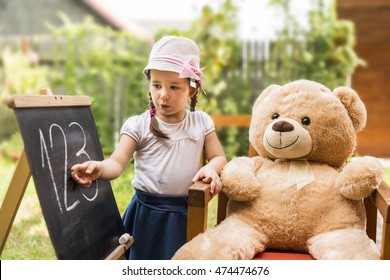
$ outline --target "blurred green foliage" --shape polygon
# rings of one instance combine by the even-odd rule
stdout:
[[[267,83],[284,83],[298,79],[307,79],[319,82],[331,89],[343,85],[348,85],[350,77],[358,65],[364,65],[364,62],[356,54],[354,50],[355,44],[355,32],[353,22],[346,20],[341,20],[337,18],[336,7],[336,1],[315,0],[311,1],[311,8],[308,13],[308,26],[304,26],[291,11],[292,0],[270,0],[271,4],[281,9],[284,15],[284,28],[278,32],[277,38],[272,44],[270,59],[266,69],[269,76]],[[271,61],[277,61],[277,63],[271,63]]]
[[[308,23],[305,27],[291,11],[292,0],[269,0],[270,4],[281,11],[284,27],[277,32],[276,39],[271,42],[265,42],[255,41],[243,42],[239,39],[237,27],[237,8],[231,0],[226,0],[214,11],[210,7],[205,6],[200,17],[192,23],[192,27],[188,31],[172,30],[161,30],[157,37],[172,34],[190,37],[198,43],[202,52],[201,61],[206,67],[205,74],[207,94],[200,103],[201,109],[212,114],[250,114],[252,106],[258,94],[270,84],[282,84],[299,79],[307,79],[319,82],[332,89],[338,86],[347,85],[350,77],[356,67],[364,62],[358,58],[354,50],[355,42],[354,26],[351,21],[341,20],[337,18],[335,2],[322,0],[311,1],[311,8],[308,13]],[[248,129],[238,128],[216,128],[228,158],[247,154],[248,148]]]
[[[205,89],[208,94],[199,97],[198,109],[213,114],[250,114],[252,105],[258,94],[268,85],[272,83],[282,84],[297,79],[305,78],[318,81],[331,88],[348,83],[348,78],[353,72],[356,66],[361,62],[354,52],[354,32],[352,23],[337,19],[334,5],[325,5],[326,0],[315,0],[308,17],[308,26],[303,27],[291,12],[289,0],[271,0],[270,3],[283,12],[284,28],[278,32],[275,40],[267,43],[255,42],[242,42],[238,34],[238,9],[232,0],[220,0],[218,8],[204,7],[199,17],[194,20],[188,30],[161,30],[156,36],[156,40],[165,35],[180,35],[190,37],[198,43],[201,51],[201,66],[205,66]],[[73,23],[62,13],[62,26],[49,26],[50,37],[31,38],[31,50],[26,53],[21,50],[5,46],[0,47],[4,67],[0,71],[0,91],[2,100],[11,94],[22,93],[37,93],[41,87],[50,87],[55,94],[82,95],[90,96],[93,102],[92,109],[104,153],[109,154],[114,148],[121,125],[128,116],[141,113],[148,108],[147,83],[142,71],[147,62],[151,43],[123,31],[115,31],[109,28],[100,26],[89,17],[80,23]],[[217,129],[228,158],[246,154],[248,146],[248,129],[230,128]],[[0,112],[1,127],[0,141],[9,140],[17,130],[12,111],[1,105]],[[33,53],[35,45],[45,45],[45,49],[37,55]],[[261,55],[250,55],[255,51],[260,51]],[[260,60],[255,58],[260,56],[264,57]]]
[[[55,89],[56,94],[62,93],[66,94],[87,95],[91,96],[93,102],[92,109],[98,129],[103,150],[107,153],[111,151],[117,133],[125,119],[130,115],[142,113],[147,107],[148,102],[146,93],[145,80],[142,71],[148,56],[146,50],[150,49],[150,44],[124,31],[117,31],[97,25],[90,17],[81,24],[72,23],[65,15],[61,15],[63,22],[63,26],[59,27],[50,26],[54,39],[53,65],[49,76],[50,87]]]
[[[0,121],[1,125],[0,134],[0,143],[6,139],[9,139],[17,130],[17,126],[16,119],[13,112],[7,109],[3,104],[9,95],[19,93],[32,93],[47,83],[46,77],[48,72],[47,66],[42,65],[38,65],[31,56],[24,54],[20,48],[16,49],[13,49],[8,46],[1,46],[1,54],[0,58],[2,65],[0,69],[0,101],[2,101],[0,108]]]

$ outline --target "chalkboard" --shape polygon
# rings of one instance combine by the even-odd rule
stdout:
[[[70,176],[70,169],[74,164],[83,162],[87,160],[103,160],[103,155],[94,120],[90,106],[61,106],[68,103],[66,97],[60,99],[56,98],[56,106],[18,107],[18,105],[14,108],[23,140],[32,175],[42,210],[53,245],[58,259],[104,259],[117,247],[120,236],[125,233],[119,211],[109,181],[96,180],[90,188],[83,188],[75,183]],[[40,96],[36,104],[45,104],[45,96]]]

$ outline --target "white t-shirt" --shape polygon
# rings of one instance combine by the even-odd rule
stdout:
[[[215,130],[214,124],[211,118],[206,113],[199,111],[190,112],[187,109],[185,118],[181,122],[173,124],[165,123],[156,116],[160,129],[168,135],[171,139],[163,139],[152,134],[149,127],[151,118],[148,111],[138,116],[130,117],[122,126],[121,133],[129,136],[137,142],[136,150],[134,154],[135,170],[135,176],[132,182],[133,186],[140,190],[151,193],[175,195],[188,195],[188,188],[192,183],[192,178],[200,168],[201,158],[203,152],[205,136]]]

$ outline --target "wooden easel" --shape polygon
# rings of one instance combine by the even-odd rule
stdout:
[[[25,152],[23,151],[17,165],[11,181],[7,191],[2,205],[0,211],[0,220],[2,221],[2,225],[0,228],[0,256],[2,252],[15,218],[21,202],[30,179],[31,175],[29,166]]]
[[[31,171],[25,150],[23,150],[8,188],[0,210],[0,219],[2,222],[0,229],[0,255],[1,255],[20,205],[31,176]],[[108,260],[113,260],[123,258],[125,253],[134,242],[133,237],[124,233],[118,241],[119,245],[105,258]],[[32,107],[36,105],[32,99],[25,99],[21,96],[17,99],[9,99],[7,105],[11,108],[16,108],[25,106]],[[62,96],[53,96],[54,105],[58,103],[57,99],[61,101],[61,105],[74,105],[76,99],[73,101],[72,97],[67,96],[66,100],[62,100]],[[87,105],[91,105],[91,101],[88,97],[84,97],[77,96],[77,104]],[[49,88],[44,88],[40,90],[40,95],[53,95]],[[53,104],[46,104],[49,105],[53,105]]]

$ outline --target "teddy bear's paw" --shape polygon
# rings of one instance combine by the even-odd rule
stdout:
[[[258,232],[249,225],[244,222],[239,220],[235,217],[227,217],[221,224],[209,229],[204,233],[197,236],[180,248],[173,257],[174,260],[227,260],[252,259],[255,254],[263,251],[268,240],[264,235]]]
[[[240,188],[231,188],[228,186],[223,185],[223,192],[231,199],[237,201],[250,201],[260,196],[260,187],[256,185],[257,186],[253,186],[249,187],[242,184]]]
[[[225,240],[229,240],[229,243],[221,244],[221,253],[224,257],[221,259],[242,260],[248,260],[252,259],[255,255],[265,250],[265,244],[267,244],[269,240],[267,236],[262,233],[257,231],[250,225],[244,222],[237,217],[231,216],[224,221],[219,225],[223,231],[223,233]]]
[[[233,260],[249,260],[253,259],[253,257],[259,253],[263,252],[266,248],[264,244],[264,236],[258,233],[253,232],[252,236],[242,236],[241,240],[238,242],[239,246],[236,246],[236,248],[230,252],[231,258]]]
[[[219,235],[219,230],[214,228],[210,228],[205,232],[198,235],[188,242],[181,247],[174,255],[172,259],[175,260],[198,260],[217,259],[221,258],[219,250],[217,250],[217,244],[212,240]],[[224,241],[227,242],[227,240]]]
[[[223,190],[227,195],[231,199],[239,201],[248,201],[254,199],[260,195],[260,190],[259,183],[255,176],[254,170],[254,166],[253,162],[250,158],[244,157],[239,157],[231,160],[224,168],[221,175],[221,179],[223,184]]]
[[[369,196],[373,190],[377,188],[381,182],[383,178],[383,167],[378,158],[367,156],[363,156],[365,157],[358,158],[354,160],[344,168],[342,172],[337,177],[336,183],[340,189],[341,193],[347,198],[354,200],[359,200]]]
[[[322,260],[378,260],[380,257],[379,251],[376,245],[366,234],[363,230],[349,228],[347,229],[337,230],[320,234],[309,239],[307,243],[309,252],[315,259]]]

